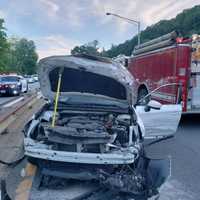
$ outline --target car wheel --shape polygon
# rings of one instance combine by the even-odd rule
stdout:
[[[24,92],[25,93],[29,92],[28,91],[28,85],[26,89]]]

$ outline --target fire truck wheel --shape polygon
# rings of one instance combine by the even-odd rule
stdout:
[[[140,100],[145,97],[148,93],[147,89],[145,88],[141,88],[140,90],[139,88],[137,100],[137,104],[142,105],[146,105],[150,100],[150,96],[141,101]]]

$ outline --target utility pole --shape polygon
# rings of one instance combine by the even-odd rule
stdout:
[[[124,17],[117,14],[111,13],[106,13],[106,15],[111,15],[119,18],[125,20],[130,23],[133,24],[137,24],[138,32],[138,44],[139,46],[141,42],[140,41],[140,21],[138,21]]]

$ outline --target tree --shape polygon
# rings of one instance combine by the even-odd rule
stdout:
[[[10,68],[13,69],[17,70],[19,73],[24,74],[31,74],[35,73],[37,68],[37,64],[38,56],[36,52],[36,48],[34,43],[32,40],[28,40],[24,38],[23,38],[19,40],[15,40],[15,42],[13,43],[11,43],[10,54]]]
[[[93,41],[83,45],[74,47],[71,51],[72,56],[73,55],[80,54],[97,55],[100,55],[99,50],[99,42],[96,40]]]
[[[38,56],[36,52],[36,48],[34,43],[32,40],[28,40],[24,38],[21,39],[15,38],[8,39],[5,31],[6,31],[5,27],[3,26],[4,24],[4,20],[0,18],[0,72],[14,72],[24,74],[32,74],[36,72],[36,71]]]
[[[3,19],[0,19],[0,71],[5,71],[7,66],[6,61],[7,63],[7,55],[9,47],[7,40],[7,37],[4,26],[3,27],[4,21]]]

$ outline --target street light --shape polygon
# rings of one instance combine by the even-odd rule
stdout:
[[[138,30],[138,45],[140,45],[140,21],[138,21],[124,17],[117,14],[107,12],[106,15],[111,15],[119,18],[125,20],[130,23],[133,24],[137,24]]]

